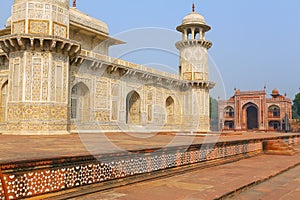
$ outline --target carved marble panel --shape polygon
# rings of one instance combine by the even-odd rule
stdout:
[[[12,33],[15,34],[21,34],[25,33],[25,20],[20,20],[22,21],[13,22],[12,29]]]
[[[40,34],[49,35],[49,21],[43,20],[29,20],[29,33],[32,34]]]
[[[119,109],[118,108],[119,102],[117,101],[112,101],[112,103],[111,107],[112,105],[111,110],[111,120],[115,121],[118,120],[118,113]]]
[[[50,78],[49,80],[50,76],[49,78],[50,73],[49,68],[50,70],[49,65],[49,60],[45,60],[43,68],[42,77],[42,101],[47,101],[49,100],[48,96],[49,98],[49,86]]]
[[[108,83],[103,81],[96,81],[95,99],[95,108],[107,108],[108,106],[107,102],[108,90]]]
[[[194,79],[197,80],[203,80],[203,73],[198,72],[194,72]]]
[[[147,118],[148,122],[151,122],[153,118],[153,106],[152,105],[148,105],[147,108],[147,114],[148,112]]]
[[[18,21],[22,19],[25,19],[26,15],[26,3],[24,2],[22,3],[14,4],[12,7],[12,21]]]
[[[54,36],[58,36],[64,38],[68,38],[68,33],[67,26],[53,22],[53,34]]]
[[[118,97],[119,95],[119,84],[113,84],[112,82],[111,87],[111,93],[112,97]]]
[[[41,93],[41,74],[42,62],[42,58],[40,57],[33,57],[32,60],[32,80],[31,84],[32,88],[32,101],[40,101]]]
[[[37,120],[41,122],[46,122],[49,120],[54,120],[58,121],[61,120],[65,120],[67,116],[67,109],[66,105],[60,104],[46,104],[32,103],[28,104],[12,103],[14,104],[10,103],[8,105],[8,118],[10,121],[29,120],[33,120],[33,119]]]
[[[110,116],[109,111],[105,110],[101,111],[96,111],[95,114],[95,119],[96,121],[100,121],[105,122],[110,121]]]
[[[192,72],[187,72],[183,73],[183,79],[186,80],[192,80]]]

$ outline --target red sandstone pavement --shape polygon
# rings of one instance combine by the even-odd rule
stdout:
[[[254,182],[266,179],[300,163],[300,154],[292,156],[268,155],[258,156],[232,163],[194,171],[166,178],[162,178],[156,180],[139,183],[110,190],[87,195],[73,199],[75,200],[87,199],[118,200],[180,200],[207,200],[219,198],[228,193]],[[247,190],[247,191],[231,198],[236,199],[254,200],[258,199],[275,200],[280,199],[285,200],[300,199],[300,167],[297,167],[285,173],[279,175],[272,179]]]
[[[225,141],[230,141],[250,139],[270,138],[285,135],[291,135],[284,133],[246,133],[239,135],[217,136],[192,136],[156,134],[110,133],[108,134],[77,134],[58,136],[22,136],[0,135],[0,162],[21,161],[25,160],[49,158],[65,156],[77,156],[93,154],[102,154],[122,151],[131,150],[137,150],[149,148],[158,148],[172,146],[206,143],[211,143]]]
[[[254,187],[246,191],[241,193],[231,199],[237,200],[260,199],[268,199],[273,200],[277,199],[282,200],[293,200],[300,199],[300,166],[297,166],[297,167],[286,172],[269,180]]]

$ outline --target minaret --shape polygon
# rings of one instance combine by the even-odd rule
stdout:
[[[201,80],[208,81],[208,59],[207,50],[212,47],[212,43],[205,38],[205,33],[211,29],[206,23],[204,17],[199,14],[195,12],[195,7],[193,3],[192,13],[184,17],[181,25],[176,28],[182,33],[182,41],[176,43],[176,47],[180,52],[180,68],[179,73],[183,80]]]
[[[1,47],[9,57],[9,80],[8,85],[7,126],[8,133],[13,134],[58,134],[67,133],[69,87],[68,89],[69,65],[70,59],[80,51],[80,44],[69,40],[69,0],[52,1],[46,0],[32,1],[34,0],[15,0],[12,9],[11,34],[1,38],[0,43]]]
[[[189,109],[191,114],[195,118],[193,123],[199,123],[199,127],[197,131],[202,132],[206,132],[210,131],[210,125],[209,112],[210,108],[209,101],[209,90],[213,88],[215,84],[209,81],[208,53],[208,49],[212,47],[212,43],[205,38],[205,33],[211,29],[211,27],[207,25],[203,16],[195,12],[195,7],[193,3],[192,12],[185,17],[184,18],[181,25],[177,27],[177,30],[182,33],[182,41],[177,42],[176,45],[177,48],[180,52],[180,61],[179,74],[182,80],[189,82],[192,87],[192,104]],[[189,108],[189,105],[184,106]],[[190,119],[193,117],[186,117]]]

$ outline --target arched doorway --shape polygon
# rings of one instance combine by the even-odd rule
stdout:
[[[77,84],[72,88],[71,99],[71,119],[75,119],[80,121],[82,122],[86,122],[90,121],[90,93],[88,87],[83,83],[81,82]]]
[[[175,106],[175,104],[173,99],[171,96],[167,98],[166,102],[166,106],[167,122],[168,124],[173,123],[174,123],[175,119],[174,118],[175,110],[174,112]]]
[[[258,110],[254,105],[250,105],[246,110],[247,116],[247,129],[249,130],[258,129]]]
[[[132,91],[127,95],[126,102],[126,121],[128,124],[132,124],[139,125],[141,122],[141,100],[139,95],[136,91]]]

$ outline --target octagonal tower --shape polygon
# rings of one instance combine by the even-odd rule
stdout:
[[[210,123],[209,112],[210,108],[209,101],[209,90],[213,88],[215,84],[209,81],[208,53],[208,49],[212,47],[212,43],[205,38],[205,33],[211,29],[211,27],[207,25],[203,16],[195,12],[195,7],[193,3],[192,12],[185,17],[184,18],[181,25],[177,27],[177,30],[182,33],[182,40],[176,43],[176,47],[180,52],[180,61],[179,74],[182,80],[187,81],[192,87],[192,102],[189,107],[192,117],[187,117],[186,121],[193,119],[193,124],[198,123],[199,125],[198,132],[206,132],[210,131]]]
[[[70,59],[78,54],[80,50],[80,44],[69,40],[69,0],[15,0],[12,7],[11,26],[11,34],[0,38],[0,45],[9,58],[8,96],[7,103],[7,114],[5,115],[7,123],[7,133],[12,134],[63,134],[68,133],[67,126],[68,101],[69,97],[68,88]]]
[[[70,37],[68,32],[69,28],[69,0],[14,0],[14,3],[12,7],[12,17],[11,21],[12,25],[12,34],[36,34],[56,36],[66,38]]]

